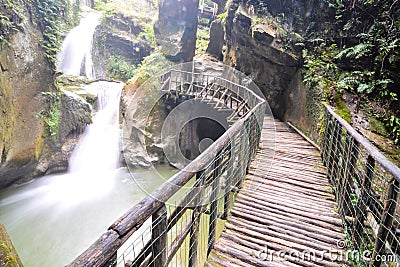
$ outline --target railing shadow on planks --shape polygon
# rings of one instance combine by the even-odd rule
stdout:
[[[171,97],[186,96],[213,103],[214,108],[220,106],[234,110],[229,118],[234,124],[215,142],[187,166],[163,184],[150,195],[146,197],[113,223],[101,237],[84,252],[68,266],[166,266],[171,263],[175,266],[202,266],[216,239],[219,219],[227,217],[233,193],[240,187],[251,161],[255,155],[260,138],[262,125],[267,105],[265,100],[246,87],[220,77],[176,69],[172,69],[159,77],[159,88]],[[176,200],[177,206],[164,204],[174,199]],[[125,243],[125,249],[122,253],[117,251]]]
[[[385,262],[399,262],[400,248],[400,205],[399,201],[400,169],[391,162],[384,156],[346,122],[335,113],[330,106],[325,105],[324,124],[325,129],[323,133],[321,148],[321,154],[326,167],[328,176],[335,192],[339,212],[345,227],[347,237],[346,245],[351,255],[346,255],[360,266],[380,266]]]

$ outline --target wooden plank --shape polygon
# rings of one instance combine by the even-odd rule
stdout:
[[[222,266],[275,266],[316,266],[337,267],[349,264],[342,261],[330,259],[327,255],[323,255],[323,259],[317,262],[299,261],[294,257],[288,257],[283,261],[261,261],[250,254],[265,247],[274,251],[307,251],[311,250],[328,251],[336,247],[337,241],[345,239],[341,219],[335,208],[336,204],[334,196],[319,155],[315,148],[286,125],[279,122],[277,129],[277,151],[275,159],[276,163],[271,166],[264,159],[270,156],[274,149],[266,147],[267,142],[263,143],[264,135],[269,133],[264,127],[261,132],[261,144],[238,195],[225,225],[226,227],[210,255],[212,260]]]

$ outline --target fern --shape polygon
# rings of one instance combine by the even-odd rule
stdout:
[[[374,46],[374,45],[367,43],[360,43],[358,45],[344,49],[339,53],[338,54],[335,58],[336,59],[348,58],[349,59],[359,59],[370,54],[372,49]]]

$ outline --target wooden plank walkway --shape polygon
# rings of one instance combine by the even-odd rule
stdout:
[[[276,139],[275,159],[270,169],[266,159],[271,152],[271,148],[266,145],[265,139],[267,130],[265,121],[261,139],[260,148],[240,191],[225,225],[225,229],[217,241],[205,265],[210,266],[327,266],[336,267],[346,265],[345,253],[338,251],[337,243],[340,247],[345,237],[341,221],[337,212],[335,200],[317,149],[311,145],[285,123],[276,121]]]

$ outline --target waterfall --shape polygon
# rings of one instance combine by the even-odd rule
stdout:
[[[69,162],[69,173],[83,173],[87,172],[94,173],[103,173],[115,170],[118,166],[119,158],[119,139],[120,135],[119,130],[119,108],[120,96],[123,85],[123,83],[100,81],[88,85],[85,89],[90,93],[97,96],[97,112],[94,117],[92,124],[88,126],[82,138],[73,152]]]
[[[64,74],[80,76],[81,75],[89,78],[93,78],[95,77],[91,53],[93,37],[95,29],[99,23],[101,13],[90,12],[86,17],[82,18],[80,24],[69,32],[62,44],[61,50],[57,57],[59,64],[57,68],[61,70]]]
[[[71,204],[86,200],[94,197],[98,197],[113,188],[112,181],[119,164],[119,142],[120,138],[119,119],[119,108],[120,96],[124,83],[100,81],[91,83],[84,88],[87,92],[97,97],[96,108],[97,112],[94,112],[93,123],[87,127],[83,135],[74,150],[69,160],[68,179],[60,179],[57,189],[52,191],[58,196],[51,196],[51,198],[58,199],[64,204]],[[82,19],[80,25],[70,31],[62,45],[62,49],[59,55],[59,67],[64,74],[75,75],[85,75],[89,78],[95,78],[91,54],[93,37],[94,31],[99,22],[100,14],[91,12],[86,17]]]

